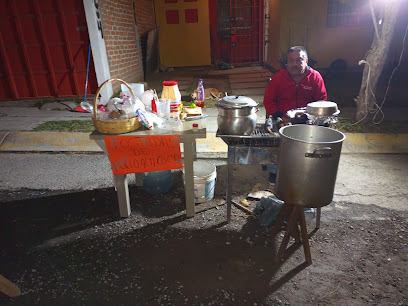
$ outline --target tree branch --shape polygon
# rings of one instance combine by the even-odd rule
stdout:
[[[378,41],[380,41],[379,30],[378,32],[377,22],[374,9],[372,2],[372,0],[370,0],[370,9],[372,18],[375,31],[376,35]]]

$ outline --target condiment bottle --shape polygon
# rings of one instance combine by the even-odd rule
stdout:
[[[195,104],[199,107],[204,108],[205,92],[203,84],[203,79],[199,79],[199,80],[196,92],[197,92],[196,99],[197,99]]]
[[[179,82],[171,80],[173,81],[165,81],[161,84],[163,84],[163,89],[161,97],[162,98],[166,99],[170,99],[170,119],[179,120],[180,120],[180,115],[182,106],[181,105],[181,94],[178,87],[178,83]]]

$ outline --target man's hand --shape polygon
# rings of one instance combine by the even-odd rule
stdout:
[[[287,116],[286,115],[282,117],[282,120],[285,125],[289,124],[290,122],[291,124],[291,119]]]

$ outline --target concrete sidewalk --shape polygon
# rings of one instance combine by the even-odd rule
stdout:
[[[33,132],[33,128],[47,121],[80,120],[91,120],[91,114],[75,112],[64,110],[42,110],[30,105],[34,102],[20,102],[0,103],[0,152],[16,152],[20,151],[35,152],[102,152],[94,141],[89,140],[89,133],[49,132]],[[342,153],[408,153],[408,130],[406,134],[393,135],[389,134],[346,134],[346,139],[343,145]],[[216,108],[208,108],[205,113],[209,116],[206,120],[207,139],[197,139],[197,152],[200,157],[225,158],[227,153],[227,146],[220,138],[216,137],[218,112]],[[399,108],[397,109],[385,109],[385,117],[397,120],[406,120],[408,116],[408,108]],[[341,117],[353,117],[355,109],[351,108],[345,108],[341,110]],[[258,113],[258,123],[265,123],[265,110],[262,106]]]

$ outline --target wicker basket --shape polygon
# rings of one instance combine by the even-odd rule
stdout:
[[[124,133],[131,132],[137,129],[141,126],[139,122],[137,117],[129,118],[131,119],[115,120],[102,120],[97,118],[97,99],[101,90],[103,86],[110,82],[114,81],[118,81],[126,85],[132,94],[133,96],[134,93],[130,86],[124,81],[120,79],[112,78],[103,83],[98,89],[95,95],[93,105],[93,111],[94,109],[93,118],[93,123],[97,131],[107,134],[120,134]]]

